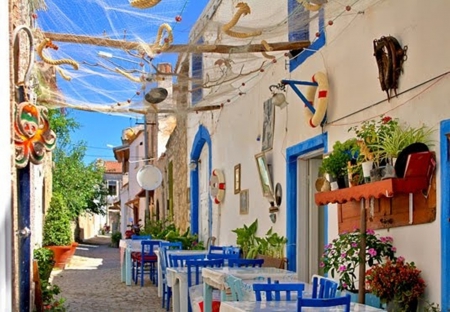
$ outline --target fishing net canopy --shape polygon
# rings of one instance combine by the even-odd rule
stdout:
[[[370,1],[324,0],[271,1],[267,0],[228,1],[186,0],[93,0],[78,2],[63,0],[30,0],[37,56],[36,77],[40,82],[37,91],[39,102],[49,107],[65,107],[134,117],[150,111],[161,115],[183,113],[195,106],[189,104],[185,107],[178,105],[179,99],[176,84],[185,78],[189,94],[201,94],[195,105],[196,110],[219,108],[231,103],[257,85],[262,78],[261,73],[280,62],[287,65],[292,56],[288,52],[293,47],[306,48],[337,19],[356,14],[359,5],[363,10]],[[169,96],[157,105],[146,102],[143,96],[157,86],[167,88]],[[308,37],[301,40],[289,38],[289,31],[304,28],[308,27]],[[326,6],[325,23],[321,29],[318,21],[321,9]],[[182,64],[185,60],[189,61],[188,72],[184,72]],[[353,6],[355,10],[349,11],[348,6]]]

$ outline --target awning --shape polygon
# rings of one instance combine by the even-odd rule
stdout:
[[[139,206],[139,197],[136,197],[126,202],[125,205],[129,206],[130,208],[134,208],[134,206]]]

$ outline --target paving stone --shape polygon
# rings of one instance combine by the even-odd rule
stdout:
[[[66,298],[67,312],[112,312],[132,311],[139,312],[163,312],[166,310],[161,308],[161,299],[157,295],[157,287],[153,285],[147,275],[143,288],[140,284],[128,286],[121,282],[120,261],[119,249],[109,247],[110,239],[108,236],[101,236],[86,241],[86,243],[79,245],[74,256],[71,261],[64,270],[54,270],[52,274],[53,282],[61,288],[61,297]]]

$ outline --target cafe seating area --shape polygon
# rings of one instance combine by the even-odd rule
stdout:
[[[300,281],[296,272],[264,265],[264,259],[241,259],[241,249],[235,246],[218,246],[210,245],[207,250],[183,250],[181,242],[170,242],[148,238],[135,237],[131,239],[121,240],[120,244],[122,275],[122,281],[131,287],[140,282],[140,287],[158,287],[158,293],[161,298],[161,305],[166,311],[185,312],[229,312],[252,311],[346,311],[373,312],[382,310],[376,307],[350,302],[351,297],[338,291],[338,283],[332,279],[318,275],[313,275],[310,281]]]

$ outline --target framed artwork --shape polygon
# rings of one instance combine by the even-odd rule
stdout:
[[[242,190],[240,193],[240,214],[248,214],[249,208],[249,191],[248,189],[246,190]]]
[[[234,168],[234,194],[236,194],[240,193],[241,187],[241,164],[236,164]]]
[[[255,156],[256,163],[260,181],[263,193],[263,196],[267,198],[270,201],[274,201],[274,194],[272,181],[271,176],[267,162],[264,151],[263,152],[256,155]]]
[[[274,106],[272,102],[272,97],[264,102],[263,110],[264,114],[264,119],[262,133],[262,152],[268,151],[272,149],[273,147],[274,131],[275,115],[275,111]]]

